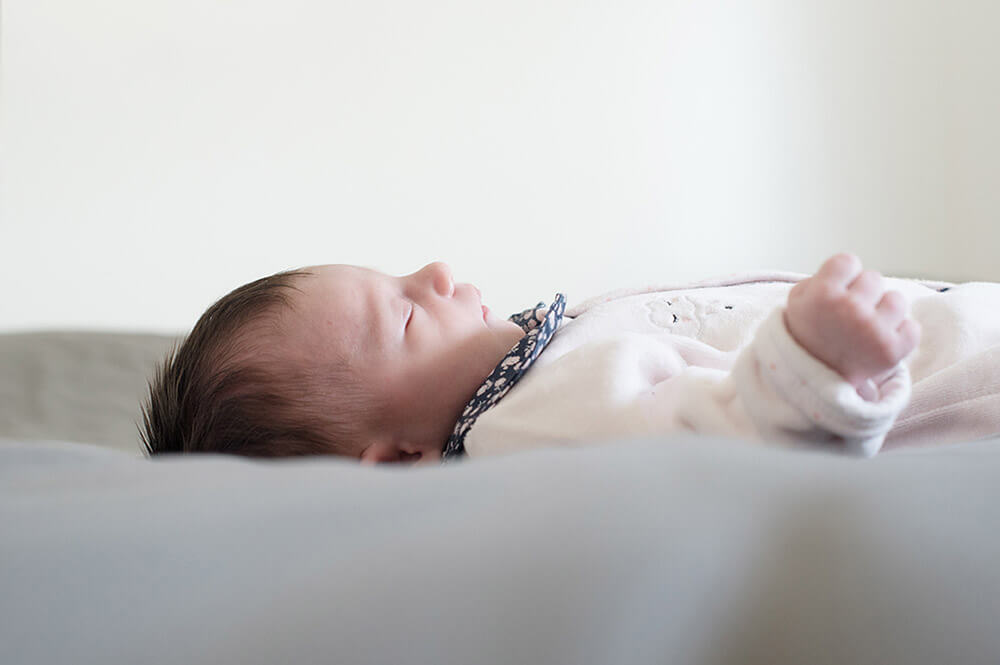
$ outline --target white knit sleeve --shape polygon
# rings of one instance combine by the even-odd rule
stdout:
[[[761,434],[785,438],[826,440],[841,438],[848,453],[869,457],[879,452],[886,435],[910,399],[911,383],[908,367],[902,361],[876,385],[870,384],[865,388],[866,399],[837,372],[813,356],[795,341],[784,324],[783,308],[777,308],[761,325],[751,343],[742,351],[733,368],[731,376],[736,393]]]

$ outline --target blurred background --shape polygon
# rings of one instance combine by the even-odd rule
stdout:
[[[850,249],[883,274],[959,281],[1000,280],[1000,4],[993,0],[505,0],[501,1],[148,0],[2,0],[0,54],[0,330],[63,328],[186,332],[207,305],[237,285],[278,270],[316,263],[355,263],[402,275],[432,260],[447,260],[459,280],[478,284],[492,309],[509,314],[563,291],[572,303],[613,288],[766,269],[813,272],[830,253]]]

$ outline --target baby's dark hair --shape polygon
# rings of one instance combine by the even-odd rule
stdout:
[[[259,457],[271,457],[322,454],[346,454],[361,436],[370,407],[370,396],[345,363],[318,363],[294,353],[283,353],[283,317],[294,311],[293,296],[299,281],[314,275],[306,269],[278,273],[240,286],[208,307],[180,346],[175,345],[155,371],[142,411],[143,421],[140,436],[147,455],[170,453],[217,453]]]

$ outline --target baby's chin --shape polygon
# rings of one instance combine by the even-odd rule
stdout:
[[[525,331],[517,324],[509,320],[493,316],[492,313],[488,313],[486,320],[487,327],[506,342],[509,342],[509,347],[512,347],[519,339],[525,335]]]
[[[484,314],[483,318],[487,325],[492,328],[502,327],[503,328],[511,326],[520,329],[520,327],[508,319],[497,315],[487,306],[483,305]]]

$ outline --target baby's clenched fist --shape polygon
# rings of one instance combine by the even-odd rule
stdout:
[[[877,272],[863,269],[861,262],[854,254],[842,253],[829,258],[814,275],[797,283],[790,291],[785,316],[785,323],[794,339],[814,356],[836,371],[857,389],[872,377],[879,377],[893,368],[918,345],[920,337],[920,324],[908,317],[906,301],[898,291],[884,291],[881,275]]]

